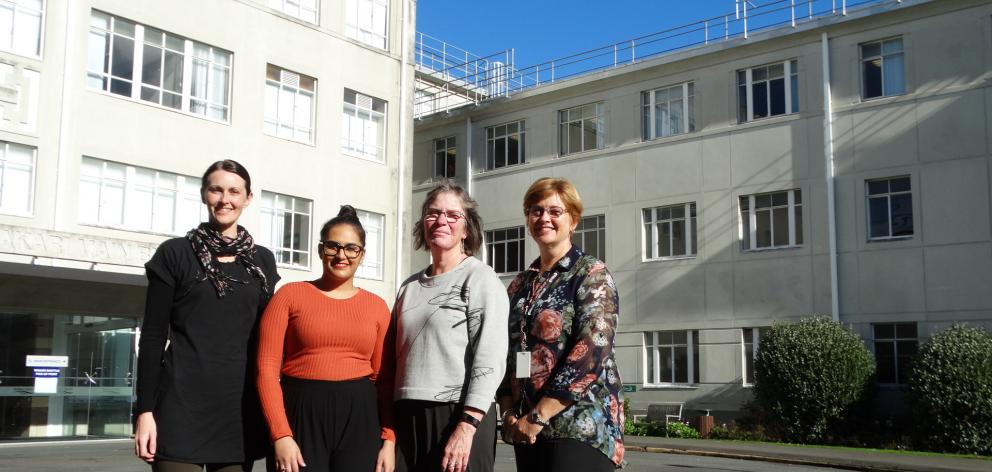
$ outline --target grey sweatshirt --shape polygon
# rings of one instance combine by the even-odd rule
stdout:
[[[396,365],[395,400],[406,399],[462,403],[486,412],[504,375],[508,343],[508,321],[509,304],[506,290],[492,268],[474,257],[468,257],[451,271],[437,276],[427,276],[427,269],[408,278],[401,287],[393,311],[396,329]]]

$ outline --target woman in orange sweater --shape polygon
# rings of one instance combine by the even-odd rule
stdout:
[[[277,291],[263,314],[260,328],[257,383],[263,411],[275,449],[274,467],[281,472],[298,472],[302,466],[308,472],[331,471],[361,471],[392,472],[395,464],[395,439],[392,427],[392,354],[383,354],[390,315],[386,303],[379,297],[354,286],[353,277],[364,256],[365,233],[354,209],[345,204],[337,216],[323,225],[318,247],[323,269],[322,277],[316,281],[288,283]]]

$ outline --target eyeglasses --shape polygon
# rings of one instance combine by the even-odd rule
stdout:
[[[321,241],[322,251],[325,256],[336,256],[343,249],[345,257],[349,259],[354,259],[360,256],[364,250],[362,246],[354,244],[349,244],[341,245],[336,242],[328,240],[329,241]]]
[[[546,208],[535,205],[529,208],[526,213],[530,218],[539,219],[546,213],[550,216],[551,219],[557,219],[567,212],[564,208],[555,206]]]
[[[445,216],[449,222],[456,223],[460,220],[466,218],[465,214],[459,211],[453,210],[444,211],[434,208],[432,208],[427,210],[424,216],[424,221],[432,222],[439,219],[441,215]]]

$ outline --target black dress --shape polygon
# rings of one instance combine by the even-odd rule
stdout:
[[[184,463],[238,463],[263,457],[269,447],[255,387],[255,347],[257,339],[258,321],[268,299],[261,289],[260,283],[240,262],[220,263],[221,270],[246,284],[232,283],[234,290],[221,299],[210,281],[201,280],[203,271],[187,238],[174,238],[163,243],[146,266],[149,285],[139,347],[136,413],[152,411],[157,427],[156,458]],[[272,252],[256,245],[255,263],[264,271],[271,290],[279,279]]]

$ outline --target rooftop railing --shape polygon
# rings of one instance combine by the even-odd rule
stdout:
[[[795,27],[820,18],[841,15],[873,5],[899,3],[912,0],[772,0],[761,2],[741,0],[736,2],[735,12],[698,21],[522,68],[515,68],[515,50],[509,49],[483,57],[477,56],[425,34],[417,33],[416,63],[419,70],[437,79],[438,83],[428,92],[419,93],[415,101],[415,116],[419,117],[469,104],[475,104],[498,97],[505,97],[525,90],[600,71],[624,67],[668,54],[710,44],[748,38],[755,33],[782,27]]]

